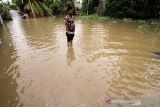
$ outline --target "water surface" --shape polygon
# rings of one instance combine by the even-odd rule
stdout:
[[[160,37],[153,29],[146,32],[143,32],[138,29],[138,23],[134,22],[114,21],[110,21],[102,23],[97,21],[90,21],[82,20],[77,16],[75,21],[76,25],[76,30],[73,48],[68,49],[66,41],[64,21],[64,17],[49,17],[24,20],[14,11],[12,11],[13,21],[6,23],[6,30],[0,29],[0,35],[3,43],[0,47],[0,107],[105,107],[109,106],[105,102],[107,98],[123,96],[128,97],[141,97],[148,98],[160,96],[160,56],[159,56],[153,52],[160,52]],[[157,102],[142,102],[142,107],[151,107],[149,106],[157,107],[160,105],[156,97]],[[125,105],[115,104],[114,107],[126,107]]]

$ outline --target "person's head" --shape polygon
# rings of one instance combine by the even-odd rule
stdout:
[[[73,8],[72,7],[68,7],[67,10],[67,14],[72,15],[73,13]]]

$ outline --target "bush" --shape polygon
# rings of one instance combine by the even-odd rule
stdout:
[[[16,10],[16,5],[15,4],[11,4],[10,3],[9,8],[12,9]]]
[[[56,15],[60,13],[60,8],[59,10],[60,4],[58,1],[54,1],[56,2],[52,2],[54,3],[50,5],[50,7],[52,10],[53,15]]]
[[[5,20],[12,20],[12,18],[10,12],[7,10],[3,10],[2,14],[0,15],[2,15],[2,19]]]
[[[12,20],[12,17],[9,10],[8,5],[7,7],[5,3],[3,8],[3,6],[4,5],[0,4],[0,13],[2,17],[3,20]]]
[[[74,0],[56,0],[52,2],[49,6],[52,10],[53,11],[53,15],[61,14],[65,14],[68,6],[72,6],[74,8],[75,7],[74,4]]]
[[[160,7],[160,0],[108,0],[108,2],[106,6],[106,15],[108,15],[112,17],[122,18],[126,17],[127,18],[142,19],[157,18],[159,17]]]
[[[106,8],[107,12],[107,16],[108,15],[112,17],[116,17],[120,18],[127,17],[134,17],[136,13],[136,11],[134,9],[134,3],[129,0],[110,0],[107,6],[106,5],[107,10]]]

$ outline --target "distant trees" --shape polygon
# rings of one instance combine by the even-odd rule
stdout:
[[[106,6],[106,14],[112,17],[116,17],[121,18],[126,17],[138,19],[141,18],[141,19],[150,18],[155,18],[159,17],[160,7],[160,0],[108,0],[108,4]]]
[[[96,6],[97,8],[99,4],[99,0],[83,0],[82,5],[82,9],[83,13],[88,14],[94,13],[96,11],[95,8]]]
[[[126,17],[126,18],[143,19],[154,18],[158,18],[160,15],[160,0],[83,0],[82,8],[83,12],[83,13],[87,13],[87,9],[89,14],[95,12],[95,7],[99,6],[98,7],[98,12],[99,12],[104,15],[107,15],[112,17],[121,18]]]
[[[83,0],[82,5],[82,12],[85,14],[91,14],[96,12],[100,15],[107,15],[111,17],[120,18],[125,18],[123,17],[129,18],[140,19],[159,18],[160,14],[160,0]],[[74,1],[76,0],[12,0],[18,7],[22,13],[28,13],[26,14],[32,13],[36,16],[47,16],[52,15],[63,14],[65,13],[68,6],[70,6],[74,7]]]
[[[61,14],[65,14],[66,12],[67,7],[70,6],[75,7],[74,4],[74,0],[51,0],[52,2],[48,5],[53,11],[53,15]]]

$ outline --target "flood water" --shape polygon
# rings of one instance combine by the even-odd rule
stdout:
[[[141,97],[140,99],[149,100],[145,102],[141,102],[141,107],[159,107],[160,103],[160,56],[157,54],[153,54],[160,52],[160,36],[152,29],[145,32],[138,29],[138,24],[135,22],[113,21],[113,20],[105,22],[83,20],[78,17],[75,18],[76,30],[73,48],[67,48],[65,32],[64,19],[63,17],[49,17],[24,20],[14,11],[12,11],[13,21],[5,23],[6,28],[5,29],[0,28],[0,37],[2,40],[2,45],[0,45],[0,107],[109,107],[131,107],[124,104],[115,104],[109,105],[104,102],[111,97],[119,97],[124,96],[128,98],[135,97]]]

